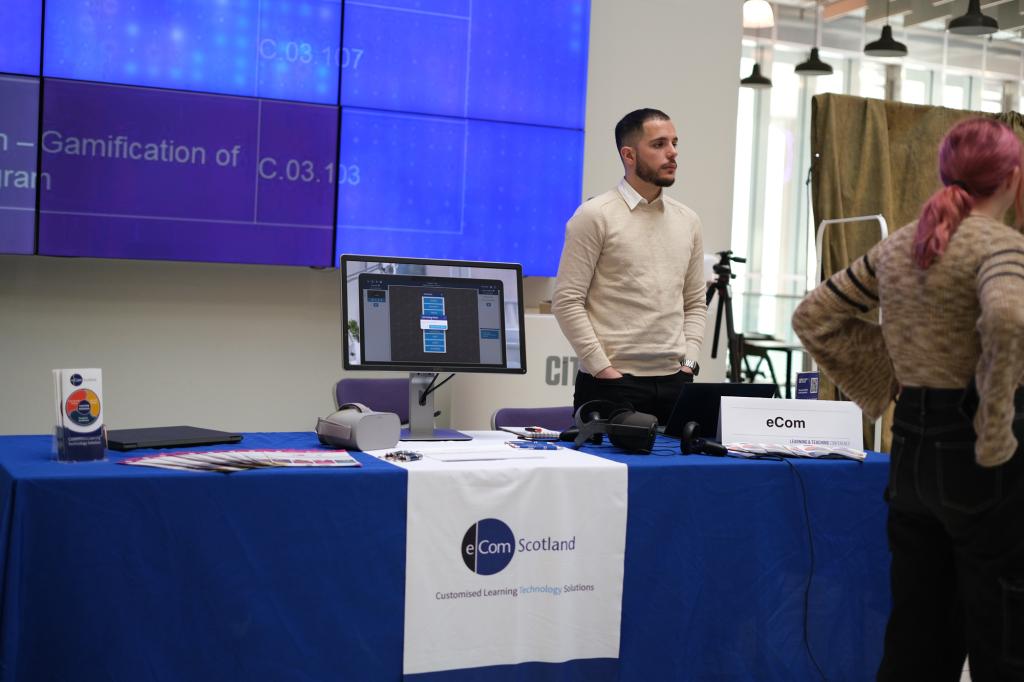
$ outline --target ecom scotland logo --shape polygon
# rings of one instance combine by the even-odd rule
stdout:
[[[516,540],[511,528],[500,519],[488,518],[479,521],[470,527],[464,535],[461,547],[462,558],[469,569],[479,575],[493,575],[504,569],[510,562],[515,552]]]

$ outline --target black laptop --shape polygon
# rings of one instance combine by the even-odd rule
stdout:
[[[713,439],[717,437],[721,398],[727,396],[763,398],[772,398],[778,395],[777,387],[773,384],[741,383],[692,383],[683,385],[673,409],[665,426],[665,434],[679,438],[686,423],[693,421],[699,423],[699,434],[704,437]]]
[[[243,438],[241,434],[188,426],[168,426],[159,427],[107,430],[108,447],[113,450],[124,451],[148,448],[167,448],[188,447],[240,442]]]

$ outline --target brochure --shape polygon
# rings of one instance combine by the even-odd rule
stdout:
[[[228,473],[238,471],[269,467],[360,467],[360,463],[344,450],[259,449],[261,450],[236,450],[193,452],[177,452],[128,458],[120,461],[121,464],[184,470],[213,471]]]
[[[862,461],[866,458],[866,453],[862,450],[841,446],[807,445],[792,445],[757,443],[741,442],[729,442],[724,445],[731,453],[743,456],[759,456],[763,455],[787,457],[828,458],[841,458]]]

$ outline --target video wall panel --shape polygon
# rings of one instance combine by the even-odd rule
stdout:
[[[467,259],[495,259],[497,253],[529,267],[528,272],[555,274],[561,249],[552,247],[552,225],[558,225],[560,233],[580,199],[583,131],[559,128],[345,108],[343,112],[340,154],[343,177],[339,192],[337,243],[340,250],[354,244],[377,255],[409,255],[434,258],[456,251]],[[417,147],[418,140],[430,141]]]
[[[583,0],[520,3],[497,0],[456,1],[437,3],[391,1],[386,3],[346,2],[345,28],[346,64],[352,68],[342,76],[342,103],[348,106],[555,126],[583,129],[590,3]]]
[[[341,14],[341,0],[235,0],[226,3],[207,0],[163,0],[147,2],[96,2],[92,0],[46,0],[43,76],[144,86],[332,104],[337,104]]]
[[[465,116],[467,104],[469,27],[468,3],[447,3],[449,12],[412,10],[398,6],[397,2],[384,6],[349,1],[345,7],[345,63],[348,68],[342,78],[342,104],[346,106],[459,117]]]
[[[50,185],[40,201],[39,250],[40,254],[329,266],[333,229],[333,152],[326,144],[336,140],[337,108],[328,106],[47,79],[43,93],[42,170]]]
[[[39,76],[40,66],[42,0],[3,0],[0,4],[0,73],[32,75]]]
[[[345,252],[476,260],[520,259],[527,274],[554,275],[565,222],[580,200],[589,0],[500,0],[154,0],[150,2],[47,0],[44,20],[41,1],[11,0],[0,7],[0,252],[330,266]],[[20,80],[3,72],[38,76]]]
[[[48,186],[50,179],[38,173],[37,154],[39,84],[37,79],[11,76],[0,76],[0,253],[33,254],[35,246],[35,224],[37,185]]]
[[[536,3],[529,12],[523,12],[519,3],[502,0],[474,0],[471,43],[474,47],[468,102],[468,115],[473,118],[554,126],[582,130],[584,126],[589,20],[589,2],[583,0]]]
[[[494,258],[494,253],[505,254],[531,274],[553,276],[557,273],[565,225],[579,204],[582,195],[583,131],[485,121],[470,121],[467,160],[465,171],[467,190],[463,216],[465,240],[461,247],[480,256]]]

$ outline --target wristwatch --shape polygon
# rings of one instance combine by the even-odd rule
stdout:
[[[687,359],[682,362],[682,366],[689,368],[692,372],[692,376],[698,376],[700,369],[698,362],[694,360]]]

